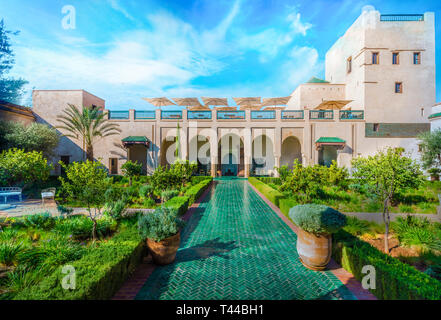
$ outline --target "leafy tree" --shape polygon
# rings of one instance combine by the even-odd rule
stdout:
[[[195,162],[191,162],[191,163],[187,160],[177,160],[171,165],[170,169],[174,174],[180,178],[182,186],[186,184],[191,178],[197,169],[197,163]]]
[[[138,176],[142,174],[142,164],[137,162],[138,161],[132,162],[130,159],[123,164],[121,168],[124,175],[125,176],[129,178],[129,186],[132,186],[132,178]]]
[[[159,166],[153,173],[150,179],[152,185],[156,193],[159,195],[163,192],[161,191],[177,189],[181,183],[179,177],[176,173],[172,171],[165,167]]]
[[[20,79],[14,79],[7,76],[7,75],[12,68],[15,62],[13,50],[12,50],[10,41],[10,36],[18,35],[18,32],[14,32],[9,30],[6,30],[3,19],[0,22],[0,100],[15,103],[19,103],[20,100],[24,92],[23,88],[27,81]]]
[[[0,149],[8,149],[13,147],[27,151],[27,152],[34,151],[42,152],[45,157],[51,157],[59,141],[59,137],[56,130],[44,124],[34,123],[28,126],[26,126],[20,122],[4,121],[0,121],[0,140],[1,144]]]
[[[86,162],[75,162],[69,165],[60,162],[60,165],[64,167],[66,171],[66,176],[67,180],[62,177],[59,177],[63,190],[67,193],[70,200],[79,201],[85,204],[89,214],[89,218],[93,221],[93,227],[92,232],[93,240],[97,240],[97,218],[101,216],[102,209],[106,202],[105,194],[110,185],[110,179],[108,178],[106,169],[101,163],[87,160]]]
[[[419,135],[419,143],[421,150],[421,158],[422,164],[424,169],[435,168],[441,168],[441,129],[437,129],[437,130],[425,132]]]
[[[16,185],[25,186],[29,185],[33,183],[47,180],[53,167],[43,156],[41,152],[34,151],[30,152],[26,152],[23,150],[14,148],[14,149],[5,150],[0,155],[0,184],[4,186],[12,186]]]
[[[388,241],[390,220],[389,208],[390,202],[394,195],[401,190],[408,188],[418,188],[424,181],[422,173],[418,164],[408,157],[403,155],[404,149],[400,148],[389,148],[385,151],[379,151],[376,155],[365,158],[356,158],[352,160],[353,173],[353,177],[357,179],[362,183],[367,183],[383,203],[383,220],[386,226],[385,237],[385,252],[389,253]]]
[[[96,141],[96,139],[106,137],[120,133],[121,131],[118,124],[110,122],[105,117],[104,113],[97,108],[83,106],[81,111],[75,105],[69,104],[67,108],[64,110],[62,115],[58,116],[58,121],[62,124],[56,128],[58,128],[67,132],[64,136],[83,141],[83,150],[86,149],[86,156],[87,160],[92,161],[94,160],[93,153],[93,145]]]

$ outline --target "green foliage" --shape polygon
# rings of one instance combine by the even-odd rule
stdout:
[[[14,241],[6,241],[4,242],[0,242],[0,265],[11,266],[16,264],[17,262],[18,256],[23,249],[23,245]]]
[[[256,178],[251,176],[248,180],[257,190],[263,194],[266,198],[277,206],[279,206],[279,201],[285,197],[282,193],[270,187]]]
[[[153,196],[154,188],[150,185],[142,185],[139,189],[139,196],[143,198],[149,198]]]
[[[371,265],[375,267],[376,275],[376,289],[369,289],[378,299],[393,300],[441,300],[441,283],[425,274],[417,270],[413,267],[383,253],[369,244],[342,230],[333,235],[333,259],[360,281],[367,275],[361,271],[365,265]]]
[[[35,214],[29,215],[28,215],[23,218],[24,224],[26,227],[33,228],[41,229],[45,230],[49,230],[53,228],[55,224],[55,220],[50,213],[46,212],[42,213]]]
[[[203,180],[199,183],[189,188],[185,191],[185,196],[189,197],[189,205],[193,204],[202,194],[211,183],[212,182],[212,178],[210,176],[210,179],[207,179]]]
[[[355,217],[347,217],[347,222],[346,224],[343,228],[344,231],[351,233],[349,234],[360,236],[365,234],[370,233],[371,230],[370,225],[368,221],[358,219]]]
[[[13,35],[13,36],[18,35],[19,32],[14,32],[6,29],[4,22],[3,18],[0,22],[0,100],[18,104],[24,92],[24,87],[28,82],[23,79],[16,79],[6,76],[13,67],[15,62],[14,58],[14,54],[11,45],[11,41],[10,36]]]
[[[141,261],[144,253],[144,248],[143,243],[136,230],[136,225],[130,223],[127,225],[123,222],[121,231],[109,240],[87,251],[80,259],[70,263],[76,270],[76,290],[67,290],[63,289],[61,283],[66,274],[62,273],[62,266],[58,267],[55,271],[49,274],[37,284],[28,286],[13,298],[17,300],[87,300],[110,299],[116,292],[134,270]]]
[[[156,192],[160,195],[162,191],[169,190],[175,190],[181,186],[181,182],[180,178],[176,173],[176,172],[169,169],[165,167],[159,166],[153,173],[151,177],[151,184]]]
[[[68,218],[58,220],[55,226],[54,231],[62,235],[67,235],[75,240],[87,240],[93,238],[93,222],[85,216],[73,216]],[[103,238],[112,234],[116,229],[116,224],[115,220],[110,217],[105,216],[97,220],[96,233],[99,238]]]
[[[93,153],[93,145],[97,139],[119,134],[121,131],[118,124],[116,123],[109,122],[105,114],[98,108],[83,106],[81,110],[76,107],[75,105],[69,104],[67,108],[63,110],[63,113],[56,118],[60,124],[57,128],[65,132],[64,136],[82,141],[85,145],[87,158],[90,162],[94,160]]]
[[[124,175],[125,176],[129,178],[129,184],[131,187],[133,177],[134,177],[138,176],[142,174],[142,164],[137,162],[138,161],[132,162],[131,160],[127,160],[121,167],[122,171]]]
[[[0,120],[0,141],[2,142],[0,145],[0,150],[4,150],[12,148],[22,149],[27,152],[33,151],[42,152],[45,157],[49,157],[53,155],[54,150],[60,140],[56,130],[44,124],[34,123],[26,126],[20,122],[4,121]]]
[[[210,176],[195,176],[191,177],[191,184],[194,185],[201,183],[203,181],[208,180],[212,181],[213,178]]]
[[[418,137],[419,141],[419,145],[421,150],[421,159],[424,169],[428,169],[433,167],[436,168],[441,168],[441,129],[436,129],[438,130],[424,132]]]
[[[314,204],[297,205],[289,210],[289,216],[295,224],[305,231],[318,235],[334,233],[346,225],[346,216],[334,209],[327,206]]]
[[[58,206],[57,204],[57,209],[61,216],[67,217],[68,216],[72,214],[74,210],[72,209],[74,208],[70,208],[59,204]]]
[[[167,191],[163,191],[161,194],[162,201],[165,202],[179,195],[179,191],[177,190],[165,190]]]
[[[156,205],[155,201],[151,198],[145,198],[143,202],[143,207],[146,208],[154,208]]]
[[[138,224],[140,236],[144,239],[150,239],[157,242],[161,241],[172,236],[176,235],[185,224],[185,222],[177,217],[176,212],[172,209],[164,206],[155,210],[155,212],[139,216]]]
[[[121,198],[120,200],[114,201],[106,202],[105,206],[104,213],[111,217],[117,221],[120,221],[123,217],[128,205],[127,200],[126,198]]]
[[[279,168],[276,168],[277,172],[278,172],[281,183],[282,184],[284,184],[289,176],[291,172],[288,166],[284,165]],[[295,166],[298,162],[298,160],[297,159],[294,163]]]
[[[172,198],[163,204],[163,207],[169,208],[175,212],[177,216],[181,216],[185,214],[187,212],[189,205],[189,201],[190,201],[188,196],[184,196],[180,197],[177,196]]]
[[[299,203],[296,199],[288,198],[284,198],[279,200],[279,207],[281,211],[285,216],[289,217],[289,210],[293,207],[297,205],[299,205]]]
[[[13,149],[6,150],[0,153],[0,186],[8,186],[21,185],[21,186],[34,183],[38,181],[44,181],[48,179],[50,172],[53,168],[52,164],[48,164],[47,159],[44,158],[41,152],[31,151],[33,152],[26,152],[22,150],[13,148]]]
[[[170,171],[180,178],[181,185],[185,185],[188,181],[189,182],[193,174],[196,172],[197,168],[197,163],[195,162],[191,162],[191,163],[187,160],[177,160],[170,166]]]

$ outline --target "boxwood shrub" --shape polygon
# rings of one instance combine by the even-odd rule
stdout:
[[[110,299],[116,292],[140,263],[145,253],[144,243],[138,233],[136,223],[128,226],[122,226],[121,231],[108,241],[100,243],[96,248],[92,248],[80,259],[69,264],[75,268],[76,284],[76,288],[66,290],[62,288],[62,279],[67,275],[62,273],[62,266],[58,268],[55,272],[43,280],[37,285],[28,288],[17,294],[14,298],[16,300],[93,300]]]
[[[266,184],[254,177],[251,177],[247,180],[259,191],[270,201],[277,206],[279,206],[279,200],[285,198],[285,197],[282,193],[272,188]]]
[[[189,205],[193,204],[202,194],[205,191],[212,181],[212,180],[211,176],[210,179],[206,179],[191,187],[185,192],[185,195],[189,197]]]
[[[163,206],[170,208],[176,211],[178,216],[184,215],[187,211],[189,206],[189,197],[187,196],[178,196],[169,200],[163,204]]]
[[[210,176],[193,176],[191,179],[191,184],[194,185],[198,184],[203,181],[210,180],[208,181],[212,181],[214,179]]]
[[[368,243],[363,241],[343,230],[340,231],[333,235],[333,257],[344,269],[353,274],[355,278],[361,282],[366,273],[362,273],[362,266],[371,265],[375,268],[376,274],[376,289],[369,289],[378,299],[393,300],[441,300],[441,282],[419,271],[413,267],[398,260],[380,251]]]

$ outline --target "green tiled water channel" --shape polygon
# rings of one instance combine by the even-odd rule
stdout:
[[[296,249],[296,235],[259,196],[248,184],[246,180],[234,179],[215,180],[216,186],[190,219],[182,233],[181,244],[174,264],[156,268],[137,295],[136,299],[310,299],[355,299],[349,290],[330,272],[315,272],[305,268],[299,261]]]

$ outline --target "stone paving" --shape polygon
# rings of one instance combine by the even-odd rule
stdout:
[[[215,182],[216,186],[199,206],[193,212],[181,236],[181,244],[175,263],[165,266],[148,269],[148,277],[136,296],[137,300],[164,299],[186,299],[190,300],[203,299],[238,299],[356,299],[354,295],[331,271],[315,272],[305,268],[300,262],[296,250],[296,234],[251,187],[246,180],[234,179],[223,179]]]

